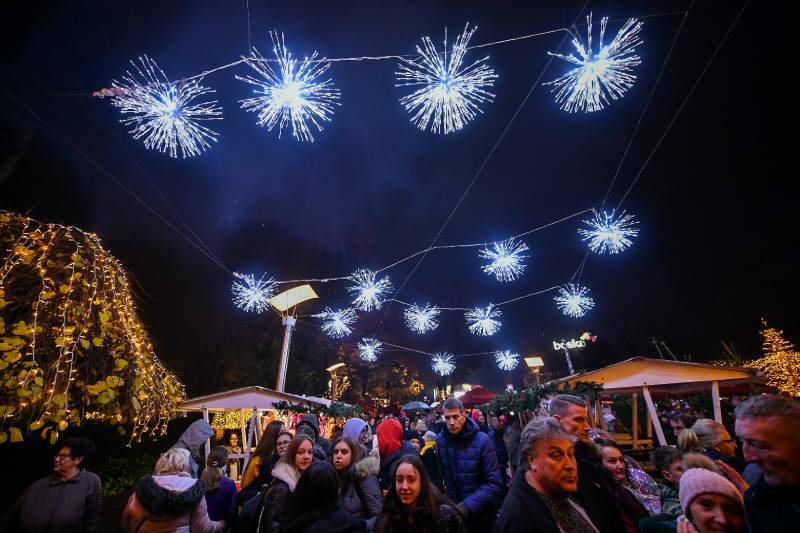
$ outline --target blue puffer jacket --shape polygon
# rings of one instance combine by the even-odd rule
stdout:
[[[445,479],[445,491],[448,498],[457,503],[463,502],[467,508],[470,516],[477,515],[489,510],[496,498],[502,490],[501,475],[492,442],[486,434],[480,431],[476,423],[468,417],[461,431],[455,435],[450,434],[446,427],[437,435],[438,454]]]

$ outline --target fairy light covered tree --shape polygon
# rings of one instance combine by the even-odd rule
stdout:
[[[762,319],[764,329],[759,332],[763,338],[763,356],[748,365],[758,368],[765,373],[769,379],[768,384],[777,388],[780,392],[790,394],[794,396],[800,396],[800,354],[794,348],[793,344],[783,337],[783,331],[769,326],[766,320]]]
[[[131,440],[140,440],[143,435],[164,435],[173,408],[184,396],[183,384],[157,358],[145,328],[135,311],[132,292],[122,264],[103,249],[97,236],[74,227],[43,223],[6,211],[0,211],[0,443],[21,441],[25,432],[36,432],[55,444],[61,431],[89,420],[105,422],[118,427],[119,434],[130,432]]]

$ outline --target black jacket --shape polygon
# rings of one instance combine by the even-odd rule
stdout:
[[[417,455],[418,453],[416,449],[408,442],[404,441],[399,449],[380,461],[380,483],[381,489],[388,490],[393,480],[396,465],[401,457],[405,455]]]
[[[751,533],[758,533],[765,532],[772,533],[780,533],[792,531],[796,531],[800,522],[800,487],[788,488],[778,488],[768,485],[762,475],[756,483],[749,488],[744,497],[747,517]]]
[[[616,492],[614,486],[616,482],[601,464],[600,459],[592,447],[579,441],[575,444],[574,451],[578,467],[578,492],[574,500],[581,505],[597,528],[603,533],[626,533],[620,506],[615,496]]]
[[[560,530],[542,498],[530,485],[525,478],[524,470],[519,470],[515,476],[508,494],[501,508],[499,516],[495,524],[494,533],[560,533]]]
[[[413,524],[410,525],[407,515],[402,511],[395,516],[391,516],[388,522],[389,527],[380,533],[466,533],[466,529],[464,523],[455,509],[448,504],[442,503],[439,508],[439,516],[437,521],[425,507],[419,507],[414,511],[413,518]],[[378,526],[380,525],[383,516],[378,518]],[[376,532],[380,528],[376,527]]]
[[[337,506],[331,506],[305,513],[297,519],[286,525],[281,531],[288,533],[366,533],[366,523],[362,520],[353,518],[350,514]]]

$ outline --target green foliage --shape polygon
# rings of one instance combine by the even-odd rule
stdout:
[[[111,457],[102,468],[98,469],[101,475],[103,497],[113,496],[122,493],[131,492],[138,480],[147,475],[153,473],[154,466],[158,458],[157,456],[149,454],[143,454],[133,457]]]
[[[310,413],[327,417],[347,419],[359,416],[363,411],[361,407],[337,401],[332,401],[329,407],[319,406],[321,407],[310,407],[283,401],[278,403],[274,404],[274,408],[283,416],[289,413]]]
[[[481,409],[491,413],[535,411],[540,405],[543,399],[559,394],[571,394],[585,398],[592,403],[598,398],[603,388],[601,384],[578,381],[573,388],[566,384],[551,384],[537,385],[518,391],[510,391],[498,393],[496,399],[482,406]]]

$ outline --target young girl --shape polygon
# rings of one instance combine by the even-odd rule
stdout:
[[[332,458],[332,463],[340,479],[339,500],[342,508],[356,518],[366,519],[379,515],[382,509],[382,494],[377,476],[379,472],[379,465],[377,459],[365,456],[365,450],[351,436],[345,436],[335,441]]]

